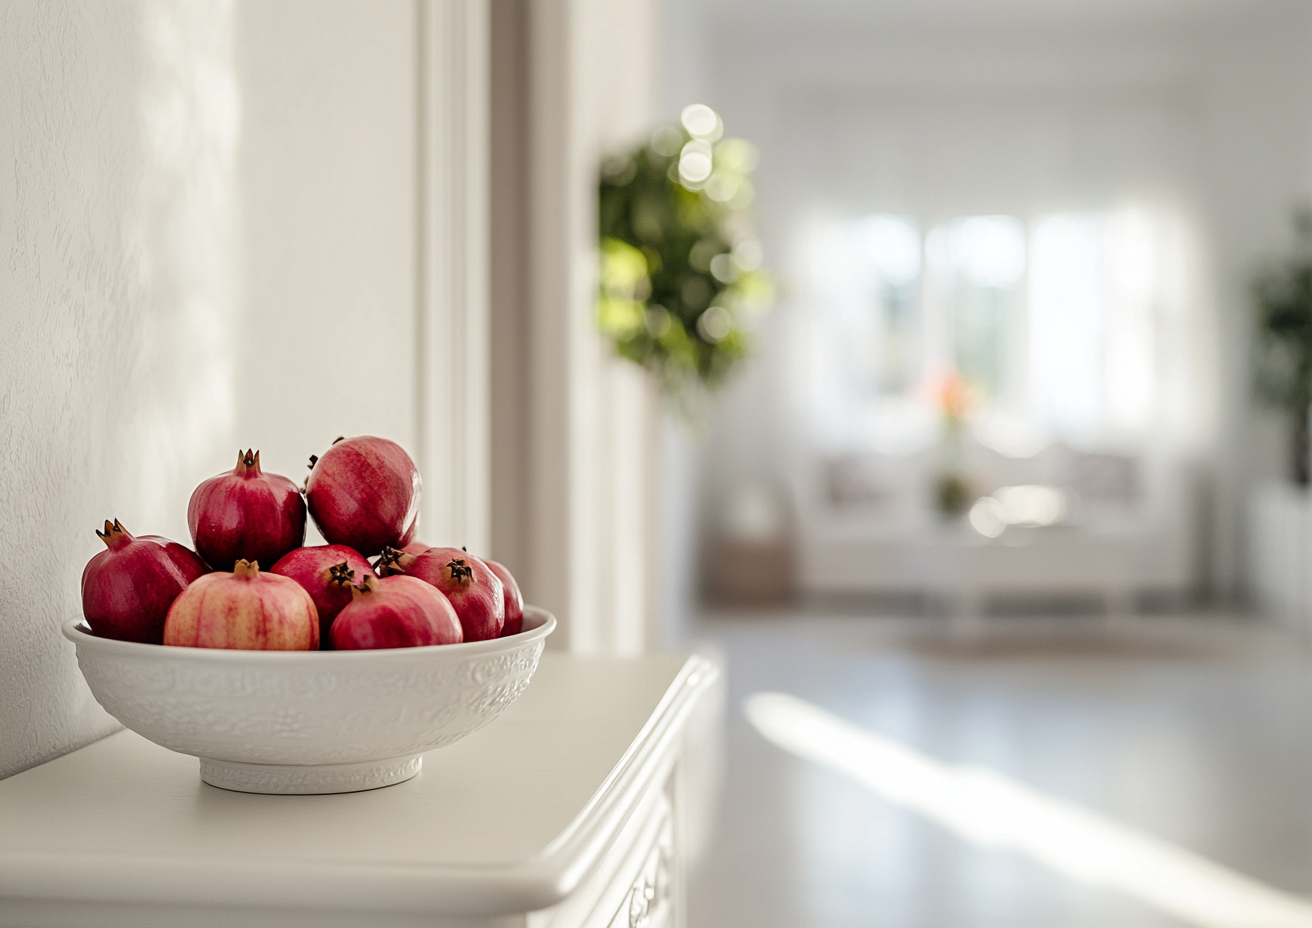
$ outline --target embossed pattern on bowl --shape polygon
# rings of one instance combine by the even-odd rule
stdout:
[[[64,634],[75,644],[79,665],[97,701],[125,726],[163,747],[202,758],[202,777],[215,785],[255,792],[332,792],[373,788],[408,778],[419,771],[419,754],[452,743],[491,722],[524,691],[537,667],[545,638],[556,624],[546,611],[527,606],[521,634],[489,641],[414,648],[343,652],[264,652],[173,647],[103,639],[92,634],[79,619],[65,623]]]

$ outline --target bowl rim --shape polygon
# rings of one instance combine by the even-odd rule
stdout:
[[[331,651],[286,651],[204,648],[134,642],[101,637],[92,633],[84,618],[70,619],[63,624],[62,634],[77,647],[125,657],[139,657],[156,660],[163,658],[221,665],[256,661],[265,664],[294,664],[300,666],[339,667],[345,664],[408,660],[438,654],[453,656],[475,656],[499,653],[543,640],[554,631],[557,621],[551,613],[539,607],[525,605],[523,614],[524,630],[514,635],[481,641],[402,648]]]

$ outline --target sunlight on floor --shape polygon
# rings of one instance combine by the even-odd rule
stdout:
[[[765,738],[792,754],[847,775],[886,800],[918,812],[972,842],[986,846],[1013,849],[1055,871],[1086,884],[1113,889],[1202,928],[1311,928],[1312,903],[1237,873],[1172,844],[1075,805],[1050,797],[983,767],[948,765],[848,722],[801,699],[781,693],[763,692],[750,695],[742,704],[746,717]]]

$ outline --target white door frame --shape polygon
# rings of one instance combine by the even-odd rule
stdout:
[[[420,467],[429,482],[423,497],[419,537],[434,544],[464,545],[476,553],[490,550],[489,320],[488,284],[489,12],[487,0],[417,0],[419,29],[418,189],[418,325],[417,340],[419,381],[418,426]]]

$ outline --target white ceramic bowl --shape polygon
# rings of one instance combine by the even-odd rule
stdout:
[[[545,638],[555,628],[555,617],[543,610],[526,606],[522,633],[504,638],[450,645],[365,651],[272,652],[173,647],[112,640],[94,636],[80,619],[65,623],[64,634],[76,647],[79,665],[97,701],[125,726],[166,748],[199,757],[203,781],[227,789],[259,793],[304,794],[359,791],[393,784],[417,775],[425,751],[447,745],[488,724],[523,692],[538,664]]]

